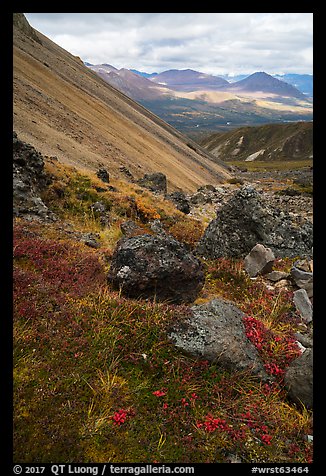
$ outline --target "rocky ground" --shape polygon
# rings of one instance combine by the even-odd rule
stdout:
[[[290,175],[277,182],[275,176],[239,175],[230,183],[202,186],[194,194],[167,193],[166,177],[161,173],[148,174],[136,181],[124,170],[128,182],[111,181],[110,170],[101,167],[92,177],[62,166],[55,160],[51,161],[14,135],[14,198],[15,232],[14,257],[15,288],[16,416],[15,452],[26,461],[36,454],[50,460],[108,461],[217,462],[310,462],[312,458],[312,377],[313,327],[312,196],[299,189]],[[152,423],[154,414],[166,442],[163,453],[161,439]],[[38,440],[28,434],[34,424],[41,436]],[[32,374],[26,379],[26,358]]]
[[[190,215],[199,219],[205,216],[211,219],[219,208],[227,201],[239,187],[240,184],[250,184],[265,196],[271,206],[277,208],[286,213],[290,213],[299,223],[306,219],[313,221],[313,197],[311,192],[313,179],[313,171],[310,167],[298,170],[253,172],[237,170],[237,178],[234,184],[227,183],[214,187],[201,187],[195,194],[189,195],[187,197],[191,205]]]

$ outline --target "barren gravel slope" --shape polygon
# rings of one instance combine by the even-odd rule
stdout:
[[[14,128],[20,138],[30,143],[45,155],[55,156],[61,161],[77,167],[95,170],[100,166],[104,166],[116,177],[120,175],[119,166],[127,166],[137,179],[145,173],[160,171],[167,175],[169,191],[180,188],[190,192],[206,183],[220,183],[231,176],[226,165],[212,162],[206,152],[156,116],[109,85],[85,66],[80,59],[75,57],[37,31],[38,42],[32,37],[29,31],[20,24],[14,26]]]

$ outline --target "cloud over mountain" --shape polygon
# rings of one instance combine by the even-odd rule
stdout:
[[[108,61],[120,68],[125,67],[143,69],[149,72],[160,71],[175,68],[181,69],[190,66],[194,69],[217,75],[228,72],[241,73],[251,73],[262,70],[271,73],[312,73],[312,13],[100,13],[27,13],[26,15],[32,26],[48,35],[54,41],[72,53],[93,64],[103,63]]]

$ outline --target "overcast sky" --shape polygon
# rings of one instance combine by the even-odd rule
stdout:
[[[308,13],[24,13],[33,27],[73,54],[80,56],[82,60],[95,64],[108,63],[118,68],[132,68],[148,72],[159,72],[169,69],[183,69],[188,68],[211,74],[250,74],[257,71],[264,71],[270,74],[283,73],[313,73],[313,13]]]

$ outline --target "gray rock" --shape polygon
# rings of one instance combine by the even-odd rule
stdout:
[[[213,200],[212,197],[212,193],[206,193],[208,192],[201,190],[199,190],[193,194],[190,198],[190,203],[193,205],[200,205],[211,204]]]
[[[313,347],[313,339],[309,335],[305,335],[299,332],[298,332],[294,334],[294,336],[304,347],[309,348]]]
[[[289,277],[289,273],[275,270],[271,272],[266,274],[265,277],[265,278],[269,280],[269,281],[276,282],[286,279]]]
[[[313,406],[313,353],[312,349],[306,349],[303,354],[292,362],[285,373],[284,382],[290,398],[295,402],[303,404],[310,410]]]
[[[305,289],[300,289],[296,291],[295,291],[293,295],[293,301],[297,310],[306,324],[312,321],[313,315],[313,308],[311,302]]]
[[[99,201],[91,205],[91,209],[95,212],[101,214],[105,212],[106,210],[106,206],[103,202]]]
[[[308,271],[305,271],[295,266],[294,265],[291,269],[290,274],[293,280],[297,286],[301,289],[305,289],[308,295],[308,297],[312,297],[313,295],[313,273]]]
[[[217,188],[211,184],[207,184],[205,185],[204,185],[198,188],[197,191],[210,192],[216,192],[217,190]],[[219,189],[222,190],[223,192],[223,189]]]
[[[150,223],[150,228],[156,235],[160,235],[164,237],[170,236],[171,239],[171,235],[168,235],[164,229],[162,224],[160,220],[158,219],[156,219],[151,222]]]
[[[264,245],[257,243],[252,249],[249,254],[245,257],[244,262],[244,270],[248,273],[250,277],[254,277],[265,274],[271,272],[275,258],[274,254],[270,248],[266,248]]]
[[[191,306],[191,314],[171,328],[168,333],[168,337],[177,348],[190,355],[214,362],[231,371],[240,371],[247,370],[251,372],[264,380],[268,378],[256,349],[246,336],[243,320],[244,314],[231,302],[219,299],[215,299],[207,303],[200,305]]]
[[[80,236],[81,241],[83,241],[85,245],[95,249],[97,249],[101,246],[98,240],[99,238],[100,240],[100,235],[97,233],[82,233]]]
[[[133,220],[129,220],[120,224],[120,228],[123,234],[128,237],[132,236],[136,234],[140,234],[141,231],[143,234],[143,229],[136,224]]]
[[[166,235],[154,235],[145,234],[120,240],[112,258],[108,279],[113,286],[129,297],[138,297],[154,299],[176,303],[189,303],[195,300],[204,283],[204,273],[202,263],[179,242]]]

